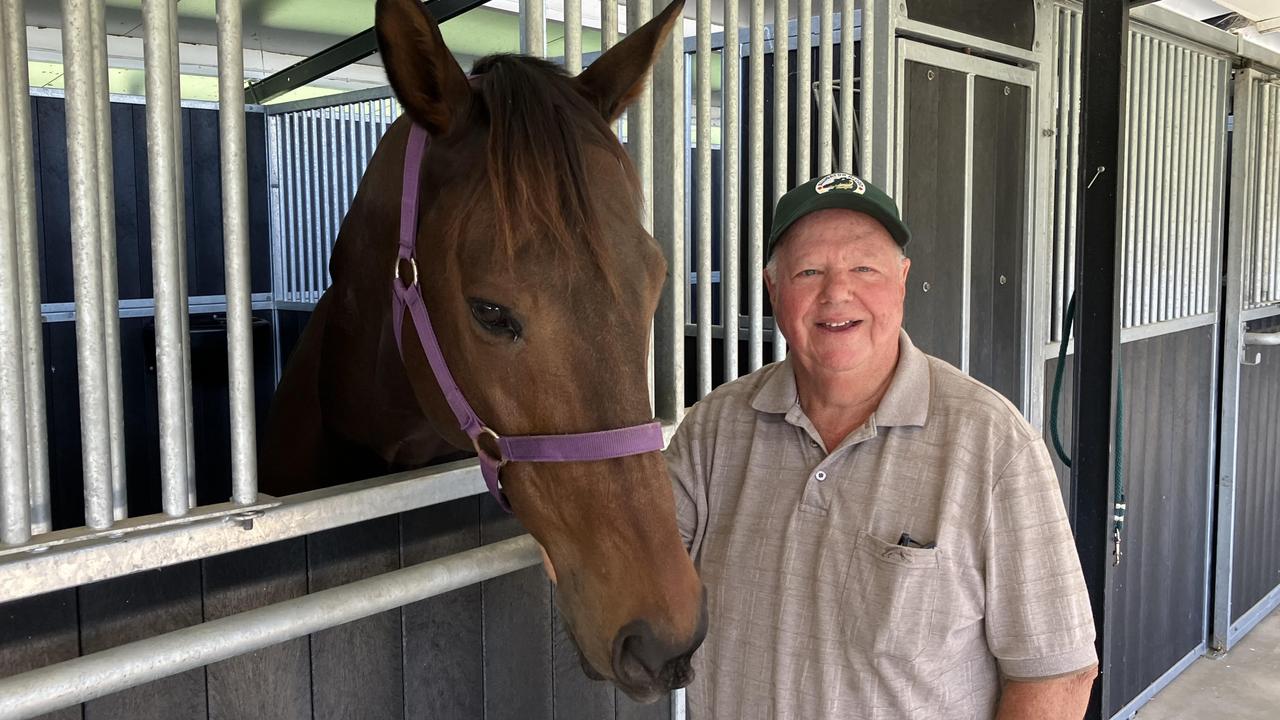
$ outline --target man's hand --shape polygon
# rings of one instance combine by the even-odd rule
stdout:
[[[1076,673],[1048,679],[1031,681],[1019,680],[1004,680],[996,720],[1080,720],[1085,714],[1093,682],[1097,676],[1097,665]]]

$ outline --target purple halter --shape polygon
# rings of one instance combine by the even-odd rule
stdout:
[[[429,138],[425,130],[414,123],[411,127],[405,155],[399,236],[399,250],[393,282],[393,329],[398,348],[403,356],[401,330],[405,310],[410,313],[423,349],[439,385],[463,432],[469,436],[478,455],[483,477],[489,490],[505,511],[512,512],[499,483],[499,469],[511,461],[542,462],[596,461],[661,450],[663,446],[661,426],[656,422],[612,430],[573,434],[503,437],[482,422],[462,394],[447,366],[422,297],[415,257],[421,166]],[[488,436],[498,448],[501,457],[494,458],[480,446],[480,436]],[[401,278],[400,267],[406,260],[413,273],[412,279]]]

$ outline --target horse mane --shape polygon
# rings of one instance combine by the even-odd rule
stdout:
[[[587,174],[585,149],[591,145],[611,153],[627,172],[629,191],[637,198],[641,190],[630,160],[595,107],[585,99],[570,76],[557,65],[537,58],[499,53],[480,59],[472,68],[473,83],[484,103],[476,111],[487,114],[489,133],[487,152],[487,191],[497,209],[495,247],[504,251],[510,263],[525,241],[549,242],[565,253],[585,252],[603,269],[607,244],[588,192],[592,180]],[[532,222],[533,228],[514,226],[517,220],[522,223]]]

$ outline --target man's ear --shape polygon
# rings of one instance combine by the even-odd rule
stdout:
[[[626,38],[599,57],[575,79],[581,93],[596,106],[606,121],[612,123],[643,90],[645,79],[661,48],[665,43],[672,28],[680,18],[685,0],[675,0],[659,14],[639,28],[628,34]]]

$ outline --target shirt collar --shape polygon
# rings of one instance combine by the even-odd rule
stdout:
[[[890,385],[873,416],[874,424],[880,427],[903,426],[923,426],[928,418],[930,391],[930,373],[928,357],[913,344],[905,331],[900,329],[898,362]],[[796,425],[803,414],[799,405],[794,372],[789,357],[776,365],[752,398],[751,407],[760,412],[786,415],[789,422]]]

